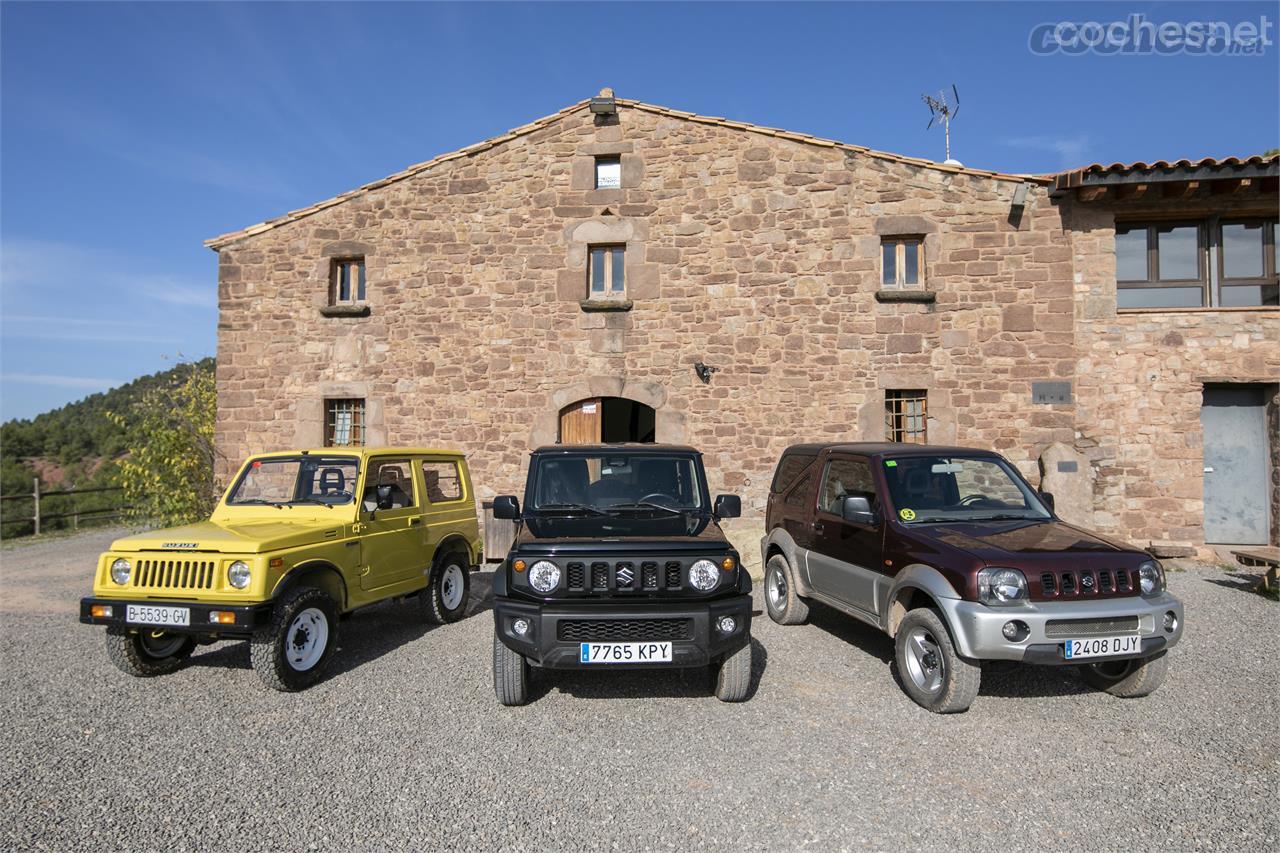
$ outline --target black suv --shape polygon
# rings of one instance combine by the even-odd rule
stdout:
[[[689,446],[623,445],[549,446],[532,452],[523,510],[514,495],[494,499],[494,517],[518,520],[514,543],[494,579],[494,682],[497,699],[506,706],[528,702],[531,663],[546,668],[715,666],[715,696],[724,701],[741,701],[747,697],[751,667],[751,581],[716,521],[740,515],[740,498],[723,494],[710,503],[701,455]]]

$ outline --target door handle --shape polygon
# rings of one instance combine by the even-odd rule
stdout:
[[[421,524],[422,520],[423,519],[416,517],[410,518],[408,522],[409,526],[415,526]]]
[[[820,533],[824,532],[824,523],[820,521],[815,521],[813,524],[813,528],[815,532]]]
[[[360,543],[356,540],[350,540],[345,543],[347,547],[358,547]]]

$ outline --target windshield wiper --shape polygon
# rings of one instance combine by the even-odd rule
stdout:
[[[259,505],[270,506],[279,509],[283,509],[284,504],[259,498],[250,498],[229,502],[233,505]]]
[[[330,509],[333,509],[333,504],[316,498],[302,498],[300,499],[296,499],[286,502],[287,505],[306,504],[312,504],[324,506]]]
[[[658,509],[676,515],[681,515],[686,511],[664,506],[654,502],[641,501],[639,502],[616,504],[612,505],[611,509],[626,509],[645,508]]]
[[[1030,516],[1009,514],[997,514],[986,516],[971,517],[957,520],[968,521],[990,521],[1013,520],[1032,520]]]
[[[590,513],[607,517],[611,517],[612,513],[596,507],[577,503],[564,503],[560,504],[543,505],[536,508],[537,511],[574,510],[584,511]]]

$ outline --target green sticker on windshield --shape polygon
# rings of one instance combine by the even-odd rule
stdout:
[[[896,467],[897,465],[896,460],[888,460],[884,463],[886,467]]]

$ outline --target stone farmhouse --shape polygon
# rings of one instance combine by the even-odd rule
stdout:
[[[751,555],[774,466],[787,444],[818,440],[891,440],[971,445],[1000,451],[1057,498],[1062,517],[1173,556],[1215,542],[1275,544],[1280,538],[1280,290],[1277,275],[1278,160],[1275,156],[1093,166],[1061,175],[1004,174],[891,154],[796,133],[618,98],[608,91],[506,133],[284,216],[207,241],[219,255],[218,440],[226,474],[245,454],[272,449],[354,443],[452,446],[467,452],[481,499],[522,490],[527,451],[556,441],[682,441],[703,450],[714,490],[742,494],[745,513],[737,527],[745,557]]]

